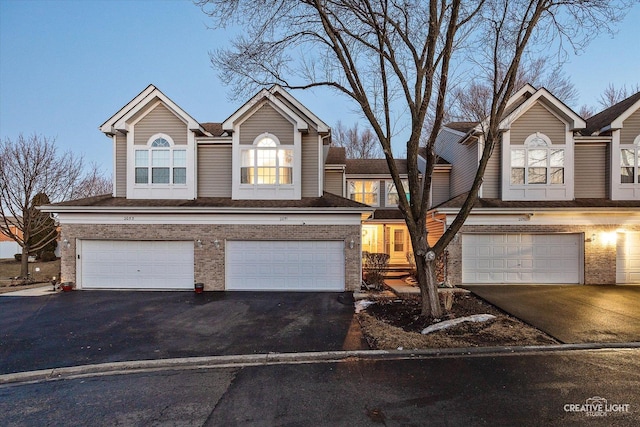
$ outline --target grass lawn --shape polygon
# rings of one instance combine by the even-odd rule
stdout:
[[[24,289],[31,287],[43,286],[43,284],[49,282],[54,276],[59,279],[60,269],[60,259],[49,262],[37,262],[29,263],[29,271],[34,282],[25,286],[21,286],[11,279],[20,275],[21,264],[13,259],[0,259],[0,293]]]

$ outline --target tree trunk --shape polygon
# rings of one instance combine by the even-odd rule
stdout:
[[[22,249],[21,268],[20,277],[24,279],[28,278],[28,262],[29,252],[27,247],[23,245]]]
[[[435,255],[433,251],[420,252],[420,254],[414,252],[416,266],[417,278],[421,293],[421,315],[433,319],[441,319],[443,313],[438,294],[435,264]]]

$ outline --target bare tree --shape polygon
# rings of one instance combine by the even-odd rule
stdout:
[[[566,104],[572,104],[576,102],[578,97],[578,91],[570,79],[563,72],[560,64],[552,64],[550,57],[542,56],[520,64],[518,69],[513,87],[513,93],[528,83],[537,88],[544,87]],[[474,79],[466,86],[459,86],[454,89],[452,94],[450,119],[455,120],[468,121],[475,120],[479,117],[485,118],[489,113],[492,97],[492,89],[489,82]]]
[[[589,118],[596,114],[597,110],[593,107],[585,104],[580,107],[580,108],[578,112],[579,115],[584,118]]]
[[[53,140],[36,134],[25,138],[21,133],[15,141],[7,138],[0,143],[0,232],[14,240],[22,247],[22,256],[21,277],[28,277],[28,254],[43,248],[56,237],[55,233],[44,232],[50,225],[46,219],[48,215],[42,215],[33,207],[40,202],[33,199],[38,195],[45,195],[53,202],[64,200],[71,194],[82,170],[82,159],[75,157],[70,151],[59,156]],[[37,242],[32,237],[37,235],[43,236]]]
[[[110,194],[112,193],[112,179],[103,172],[96,163],[92,163],[89,170],[80,181],[76,184],[70,197],[71,200],[101,195]]]
[[[601,109],[606,109],[612,106],[634,94],[640,91],[640,85],[637,84],[627,89],[626,85],[623,85],[620,89],[616,89],[613,83],[610,83],[599,97],[597,101]]]
[[[346,152],[346,157],[350,159],[359,159],[382,158],[383,154],[380,145],[376,139],[375,134],[368,128],[361,132],[357,123],[350,128],[346,128],[339,120],[336,125],[332,130],[332,143],[339,147],[344,147]]]
[[[201,0],[197,2],[218,27],[241,24],[243,31],[228,48],[211,53],[212,63],[219,69],[222,80],[237,90],[236,95],[254,92],[258,87],[279,84],[288,89],[332,88],[355,102],[372,129],[381,145],[399,196],[399,207],[408,228],[415,257],[418,283],[421,291],[423,316],[438,318],[442,315],[435,275],[435,259],[446,247],[463,224],[476,198],[489,157],[500,136],[498,127],[509,98],[515,89],[519,70],[531,53],[530,47],[565,41],[576,47],[619,19],[631,0],[610,1],[606,0],[403,0],[298,0]],[[434,145],[445,114],[447,96],[458,69],[469,65],[477,71],[477,79],[489,89],[488,114],[483,120],[485,134],[483,152],[474,183],[458,216],[433,247],[428,244],[426,224],[435,159]],[[407,170],[410,198],[407,198],[392,152],[393,130],[399,118],[406,118],[409,135],[406,144]],[[421,180],[418,165],[418,152],[421,142],[425,144],[427,165]],[[426,136],[422,135],[426,116],[430,109],[433,113],[433,126]]]

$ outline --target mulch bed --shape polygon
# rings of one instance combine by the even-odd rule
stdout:
[[[421,316],[421,303],[418,297],[409,296],[408,297],[381,300],[367,308],[367,312],[378,319],[409,332],[421,332],[423,329],[432,324],[430,320]],[[506,314],[494,306],[470,294],[464,295],[456,295],[455,302],[450,311],[445,313],[441,320],[445,320],[477,314],[481,314],[485,313],[495,315],[502,315]]]
[[[433,323],[420,315],[420,300],[416,297],[390,298],[381,298],[357,315],[365,337],[372,349],[399,349],[441,348],[527,345],[545,345],[558,343],[553,338],[523,322],[505,313],[494,306],[471,294],[457,294],[452,308],[440,321],[477,314],[493,314],[497,319],[484,322],[465,322],[447,329],[424,335],[420,332]]]

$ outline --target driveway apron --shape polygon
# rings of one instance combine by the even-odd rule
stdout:
[[[563,343],[598,343],[621,342],[640,342],[640,286],[590,286],[568,285],[475,285],[466,287],[478,296],[508,313],[547,333]]]

